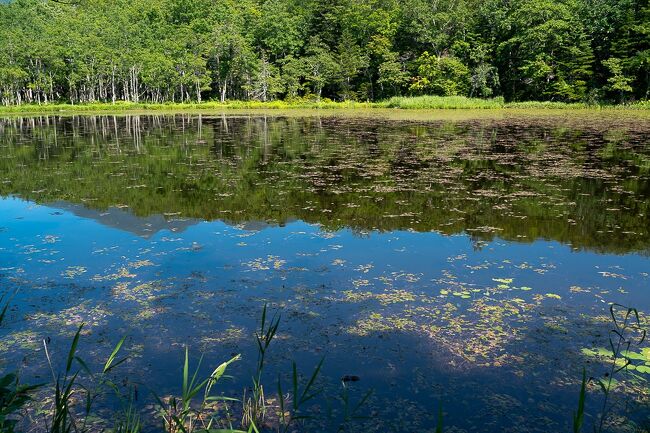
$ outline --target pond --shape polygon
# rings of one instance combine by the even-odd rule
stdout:
[[[586,424],[596,422],[603,398],[595,382],[609,371],[610,303],[638,308],[643,323],[650,306],[650,124],[648,117],[614,113],[483,114],[448,116],[426,113],[413,118],[311,112],[294,114],[159,114],[0,118],[0,288],[13,296],[0,343],[4,370],[20,367],[22,380],[36,382],[47,376],[42,340],[47,340],[54,359],[61,361],[79,324],[85,323],[79,350],[88,363],[100,363],[123,334],[128,361],[118,367],[120,380],[140,387],[138,405],[143,412],[151,411],[150,389],[162,396],[179,392],[185,345],[195,361],[202,353],[204,374],[239,352],[243,359],[228,368],[232,379],[219,384],[220,392],[239,398],[254,371],[257,353],[254,335],[264,305],[281,315],[280,329],[268,355],[267,397],[274,398],[278,374],[289,381],[292,359],[306,376],[324,358],[320,382],[327,391],[312,403],[324,413],[328,395],[339,395],[342,377],[355,403],[373,389],[354,431],[381,432],[434,431],[440,405],[448,431],[569,431],[577,404],[583,366],[594,379],[588,390]],[[648,422],[650,350],[645,342],[635,350],[634,368],[618,372],[608,424],[610,431],[629,431]],[[329,420],[322,430],[336,431]]]

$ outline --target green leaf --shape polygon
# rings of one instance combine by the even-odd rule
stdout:
[[[636,366],[636,371],[642,373],[646,374],[650,374],[650,366],[644,365],[638,365],[640,366]]]
[[[127,359],[125,358],[117,363],[115,366],[112,365],[114,360],[126,339],[126,336],[123,336],[117,344],[109,357],[106,362],[103,369],[103,373],[106,373],[117,365]]]
[[[71,369],[73,360],[74,359],[78,344],[82,328],[83,328],[84,324],[82,323],[79,327],[73,339],[68,355],[66,365],[66,373],[69,373]]]

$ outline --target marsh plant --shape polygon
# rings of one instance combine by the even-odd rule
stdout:
[[[54,396],[53,403],[44,420],[46,430],[51,433],[87,432],[92,429],[89,423],[94,403],[107,390],[113,390],[120,396],[119,387],[109,377],[109,373],[116,367],[124,362],[126,358],[118,359],[117,356],[125,341],[124,337],[119,341],[99,372],[93,372],[88,365],[77,353],[78,346],[84,324],[81,324],[76,332],[67,355],[63,372],[57,373],[50,355],[47,342],[43,341],[44,350],[52,376]],[[79,381],[81,372],[87,373],[90,385]],[[76,411],[77,406],[81,406],[81,411]]]
[[[221,396],[212,395],[213,388],[224,375],[229,365],[241,359],[239,354],[215,368],[207,378],[199,379],[198,374],[204,357],[200,358],[190,377],[189,358],[189,351],[186,346],[183,368],[181,397],[172,396],[165,399],[155,396],[159,409],[160,416],[163,421],[163,430],[170,433],[186,433],[198,431],[209,431],[230,418],[229,416],[222,417],[218,402],[224,402],[223,408],[226,415],[228,414],[227,402],[235,402],[237,399]],[[228,429],[218,429],[222,433],[239,431],[232,428],[232,423]]]
[[[606,430],[609,421],[614,407],[620,403],[614,400],[614,392],[619,382],[619,377],[636,369],[646,369],[647,365],[636,366],[631,363],[640,356],[633,350],[645,342],[647,331],[643,326],[637,309],[617,304],[611,304],[609,310],[613,327],[609,332],[608,340],[609,348],[602,350],[586,351],[597,353],[604,353],[609,362],[609,370],[600,378],[587,378],[585,370],[583,368],[582,380],[577,409],[573,416],[573,433],[579,433],[584,425],[586,396],[588,382],[595,382],[602,396],[602,404],[598,415],[595,420],[593,428],[595,433],[601,433]]]
[[[266,304],[262,311],[260,326],[255,334],[258,356],[250,390],[244,391],[242,399],[216,394],[217,385],[225,378],[228,367],[242,358],[239,354],[220,364],[206,377],[199,377],[203,361],[202,355],[192,369],[189,347],[185,347],[180,394],[161,397],[152,391],[159,420],[165,433],[259,433],[263,431],[285,433],[321,415],[310,411],[308,404],[324,392],[318,382],[324,359],[320,361],[304,382],[295,362],[291,363],[291,382],[287,393],[279,374],[277,385],[278,396],[266,399],[263,383],[269,348],[280,326],[280,316],[277,312],[269,317]],[[20,385],[16,372],[0,377],[0,433],[13,433],[20,424],[19,413],[29,413],[25,421],[31,424],[38,423],[40,431],[51,433],[84,433],[106,429],[106,419],[100,422],[95,409],[99,400],[115,397],[120,404],[115,411],[111,431],[115,433],[140,433],[145,427],[155,425],[149,420],[143,420],[137,405],[137,389],[135,385],[119,384],[121,375],[114,371],[129,358],[119,356],[127,337],[122,337],[114,347],[107,359],[95,371],[78,353],[84,327],[83,323],[76,330],[62,365],[59,369],[47,341],[42,342],[51,377],[51,385]],[[363,408],[371,394],[370,390],[353,404],[348,385],[344,381],[341,396],[325,399],[329,407],[333,401],[341,404],[342,420],[337,423],[339,432],[346,431],[353,421],[364,419]],[[35,417],[29,409],[34,393],[39,388],[38,401],[46,402]],[[8,303],[0,312],[0,324],[6,315]],[[333,410],[326,414],[333,421]]]
[[[186,345],[183,363],[180,396],[160,397],[153,391],[162,431],[168,433],[251,433],[272,432],[283,433],[304,429],[307,421],[324,417],[335,432],[354,431],[355,423],[369,418],[365,407],[372,395],[371,389],[356,399],[352,398],[348,375],[342,379],[342,389],[339,395],[325,396],[319,378],[324,362],[322,358],[309,375],[300,374],[296,362],[292,360],[289,385],[285,384],[280,373],[277,378],[277,395],[267,399],[264,392],[265,369],[271,344],[277,334],[281,318],[277,312],[270,317],[266,304],[262,311],[259,329],[255,334],[258,356],[251,386],[240,399],[216,394],[215,388],[226,375],[228,367],[242,358],[239,354],[220,364],[205,378],[199,377],[204,356],[191,368],[190,351]],[[106,429],[95,424],[98,418],[93,412],[97,401],[109,395],[118,399],[120,405],[115,412],[111,430],[115,433],[141,433],[147,424],[142,420],[137,404],[137,389],[134,385],[124,390],[112,377],[121,377],[111,373],[128,359],[119,355],[127,337],[120,339],[104,363],[95,371],[77,354],[84,324],[75,333],[61,369],[58,373],[47,341],[43,341],[44,350],[52,379],[50,386],[20,384],[17,373],[8,373],[0,378],[0,432],[14,433],[20,426],[20,413],[26,413],[36,391],[46,392],[51,388],[52,396],[50,405],[41,412],[41,429],[49,433],[83,433]],[[610,369],[600,378],[588,378],[584,368],[577,408],[573,415],[573,433],[580,433],[585,426],[587,392],[589,383],[594,383],[601,392],[602,405],[593,425],[594,433],[606,431],[614,407],[621,402],[614,401],[614,392],[619,382],[618,376],[635,369],[646,368],[647,364],[635,366],[631,361],[640,359],[635,350],[646,340],[646,333],[637,310],[613,303],[609,308],[613,326],[609,333],[609,349],[592,350],[596,353],[607,353]],[[312,411],[310,404],[318,397],[322,397],[328,409],[324,412]],[[443,432],[443,412],[440,404],[434,432]],[[9,306],[6,302],[0,311],[0,325],[4,320]]]
[[[639,346],[644,342],[646,335],[646,330],[642,327],[638,312],[636,308],[631,308],[616,304],[610,305],[610,314],[613,322],[614,328],[610,330],[609,337],[609,342],[612,353],[612,360],[609,373],[606,373],[604,378],[598,379],[597,382],[603,394],[603,401],[596,430],[598,433],[602,432],[614,404],[611,400],[612,391],[616,383],[614,376],[622,372],[627,372],[632,362],[631,355],[633,346]]]
[[[267,306],[265,303],[262,312],[259,331],[255,334],[258,352],[258,356],[255,373],[252,379],[252,390],[248,397],[246,391],[244,391],[242,425],[247,426],[261,425],[264,421],[267,409],[262,381],[264,373],[267,352],[277,332],[280,322],[280,317],[277,312],[267,321]]]
[[[292,392],[290,400],[283,392],[281,376],[278,376],[278,395],[280,404],[279,411],[280,428],[278,430],[284,433],[288,431],[292,423],[311,418],[301,412],[305,404],[314,398],[322,392],[322,388],[316,387],[316,380],[320,372],[323,363],[323,359],[321,359],[304,387],[300,389],[299,379],[296,362],[292,362]]]
[[[10,372],[0,377],[0,432],[6,433],[10,433],[14,432],[18,421],[15,417],[16,413],[23,409],[25,405],[31,401],[31,393],[40,387],[40,385],[26,385],[20,384],[18,374],[14,372]],[[5,317],[9,307],[9,301],[5,301],[5,297],[3,294],[0,298],[0,302],[3,306],[0,312],[0,326],[4,321]]]

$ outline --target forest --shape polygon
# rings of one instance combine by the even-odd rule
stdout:
[[[79,0],[13,0],[0,3],[0,98],[2,105],[37,104],[63,102],[72,104],[122,101],[158,103],[240,100],[291,100],[377,101],[396,96],[434,95],[502,98],[506,101],[544,101],[614,103],[647,100],[650,95],[650,5],[646,0]]]

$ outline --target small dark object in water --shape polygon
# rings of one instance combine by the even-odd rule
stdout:
[[[360,377],[355,375],[346,375],[341,378],[342,382],[356,382],[360,380]]]

